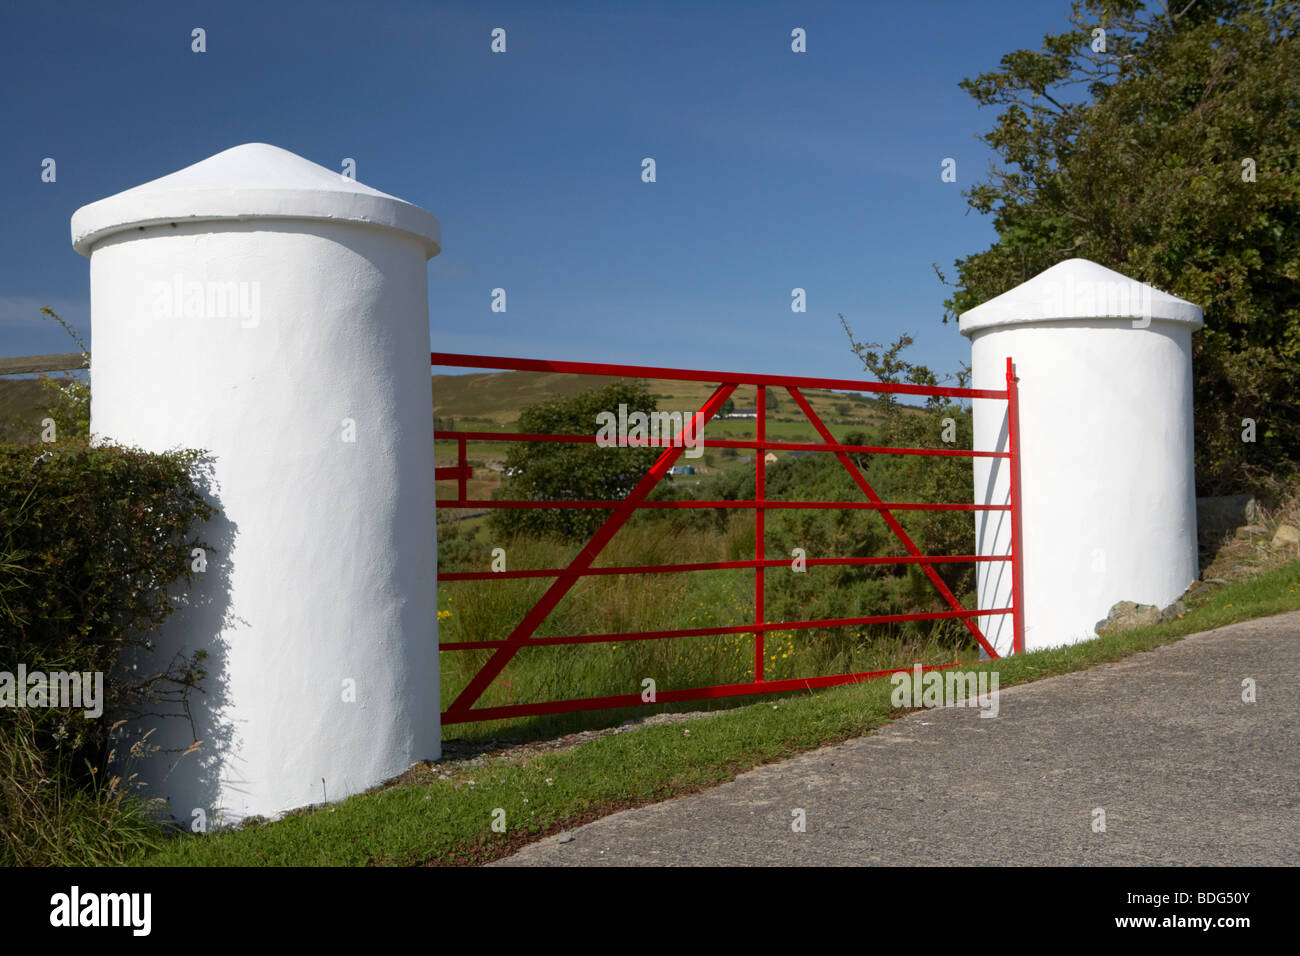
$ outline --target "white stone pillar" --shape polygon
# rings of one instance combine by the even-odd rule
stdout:
[[[1095,638],[1094,627],[1120,599],[1167,607],[1198,577],[1193,449],[1191,333],[1202,325],[1202,309],[1084,259],[1071,259],[960,316],[959,328],[972,341],[972,388],[1004,389],[1006,357],[1012,357],[1019,378],[1025,645],[1028,651]],[[974,448],[1004,450],[1007,446],[1006,402],[974,400]],[[1007,504],[1009,484],[1005,459],[974,459],[975,503]],[[1011,568],[1001,561],[977,565],[980,609],[1011,605]],[[1007,554],[1010,530],[1007,512],[976,512],[977,554]],[[1011,615],[979,618],[998,654],[1011,652]]]
[[[440,251],[440,225],[431,213],[273,146],[249,143],[80,209],[72,217],[73,246],[90,259],[92,321],[91,428],[96,437],[147,449],[204,448],[212,454],[210,496],[222,513],[198,531],[214,547],[180,609],[155,636],[157,662],[179,652],[207,651],[209,676],[191,702],[194,730],[184,719],[146,720],[134,730],[159,727],[150,740],[166,749],[137,766],[154,796],[167,797],[174,817],[188,824],[198,809],[213,823],[265,815],[362,791],[440,753],[435,526],[426,261]],[[179,755],[195,739],[203,741],[194,753]]]

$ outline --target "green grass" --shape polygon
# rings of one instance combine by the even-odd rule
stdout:
[[[652,678],[659,692],[753,681],[755,646],[751,632],[672,639],[533,647],[520,650],[474,705],[478,707],[641,693],[643,679]],[[754,574],[749,570],[713,570],[666,575],[596,576],[581,579],[538,627],[537,637],[749,625],[753,620]],[[932,664],[977,658],[977,651],[963,626],[951,620],[875,626],[869,629],[796,629],[767,632],[764,653],[764,677],[776,680],[814,674],[872,671],[917,662]],[[446,709],[493,653],[489,650],[448,650],[448,642],[504,640],[550,585],[550,577],[512,580],[439,583],[439,627],[441,643],[442,709]],[[753,556],[753,516],[733,516],[723,533],[701,528],[665,529],[661,521],[622,528],[597,560],[597,567],[736,560]],[[611,725],[641,711],[584,712],[459,725],[446,731],[467,739],[532,739]],[[579,545],[521,537],[506,548],[512,570],[564,567],[571,561]],[[740,706],[743,697],[671,704],[669,710],[710,710]],[[828,587],[833,568],[813,567],[805,572],[810,587]],[[772,608],[784,580],[768,571],[768,608]],[[939,596],[926,594],[927,603],[889,610],[940,609]],[[846,604],[826,616],[853,616],[853,606]]]
[[[130,794],[120,778],[94,774],[91,784],[78,788],[68,782],[73,776],[64,753],[44,749],[38,741],[30,711],[21,711],[0,730],[0,866],[108,866],[119,864],[126,856],[154,850],[165,844],[167,833],[151,820],[150,809],[138,795]]]
[[[133,856],[132,862],[154,865],[406,865],[480,862],[496,858],[531,840],[618,809],[658,801],[722,783],[755,766],[864,734],[899,714],[889,702],[890,682],[875,682],[759,702],[701,720],[602,737],[572,749],[511,762],[501,759],[454,775],[363,794],[334,805],[298,811],[277,822],[200,836],[178,834],[159,851]],[[1212,593],[1180,620],[1070,646],[971,666],[998,670],[1001,687],[1090,667],[1174,641],[1185,634],[1300,608],[1300,563],[1293,563]],[[498,807],[506,812],[507,832],[497,835],[489,826]]]

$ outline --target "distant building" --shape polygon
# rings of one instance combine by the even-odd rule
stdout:
[[[784,453],[787,458],[797,458],[815,454],[815,452],[808,450],[791,450]],[[764,461],[769,464],[776,462],[779,457],[773,452],[769,451],[764,457]]]

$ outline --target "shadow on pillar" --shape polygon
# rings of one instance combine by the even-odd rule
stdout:
[[[228,647],[224,634],[237,622],[230,612],[230,557],[238,528],[225,516],[213,478],[211,457],[203,459],[194,467],[194,484],[216,513],[191,531],[205,549],[206,569],[194,572],[191,581],[179,581],[172,589],[173,612],[148,638],[150,644],[123,655],[123,681],[129,689],[112,719],[121,726],[113,733],[115,770],[140,796],[151,802],[160,818],[190,829],[201,818],[205,829],[220,825],[221,774],[231,748],[236,746],[235,729],[224,716],[229,702]]]
[[[1005,560],[976,564],[977,602],[982,608],[987,604],[995,604],[994,595],[1010,592],[1011,563]],[[998,549],[989,546],[984,542],[997,542],[1005,530],[1009,540],[1010,512],[1001,510],[977,511],[976,554],[1001,553]],[[989,474],[984,486],[984,498],[976,503],[988,506],[1008,504],[1009,498],[993,500],[1004,466],[1009,468],[1008,458],[989,458]],[[1004,618],[1009,621],[1009,615],[979,617],[980,625],[986,636],[995,647],[999,643],[1005,624],[999,623]],[[1009,415],[1004,412],[993,450],[1005,451],[1009,446]],[[990,659],[987,651],[980,645],[978,658],[982,661]]]

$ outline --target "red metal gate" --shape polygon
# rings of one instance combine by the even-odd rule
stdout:
[[[643,705],[640,693],[477,708],[473,706],[521,648],[563,644],[606,643],[730,634],[754,634],[754,679],[744,683],[658,691],[654,703],[779,692],[854,683],[912,669],[906,666],[887,670],[776,680],[764,680],[764,635],[770,631],[952,618],[960,619],[990,658],[999,656],[976,623],[975,617],[1012,614],[1014,652],[1023,652],[1019,440],[1016,376],[1009,358],[1005,390],[925,386],[861,381],[432,353],[431,365],[496,370],[535,371],[720,384],[696,414],[700,429],[711,420],[739,385],[754,385],[757,393],[756,440],[710,440],[711,446],[754,450],[756,490],[754,501],[648,501],[648,496],[685,450],[684,431],[673,437],[627,443],[665,449],[625,499],[615,501],[467,499],[467,481],[473,474],[466,457],[468,441],[597,443],[597,435],[510,433],[438,429],[434,438],[458,441],[458,465],[436,469],[435,480],[458,480],[457,498],[436,502],[439,509],[578,508],[611,510],[609,517],[567,567],[553,569],[446,573],[439,575],[440,582],[551,577],[554,582],[505,640],[442,642],[440,651],[487,650],[495,651],[442,715],[444,724]],[[773,623],[764,620],[764,568],[789,566],[787,558],[767,559],[764,552],[764,512],[779,508],[866,509],[877,511],[908,552],[906,557],[827,557],[806,559],[806,565],[918,564],[949,606],[947,611]],[[581,577],[754,568],[754,624],[746,625],[534,638],[535,631]],[[1008,401],[1008,444],[1007,451],[859,446],[839,444],[800,390],[805,388]],[[592,567],[597,556],[638,508],[742,508],[756,511],[754,560],[621,567]],[[883,502],[848,453],[1009,458],[1010,501],[1006,504]],[[891,512],[909,510],[1010,511],[1011,547],[1009,555],[923,555]],[[765,496],[765,453],[776,450],[833,452],[867,499],[861,502],[768,501]],[[965,609],[932,567],[937,563],[1011,561],[1013,606],[986,610]],[[821,437],[822,444],[766,440],[766,397],[768,388],[784,388]]]

